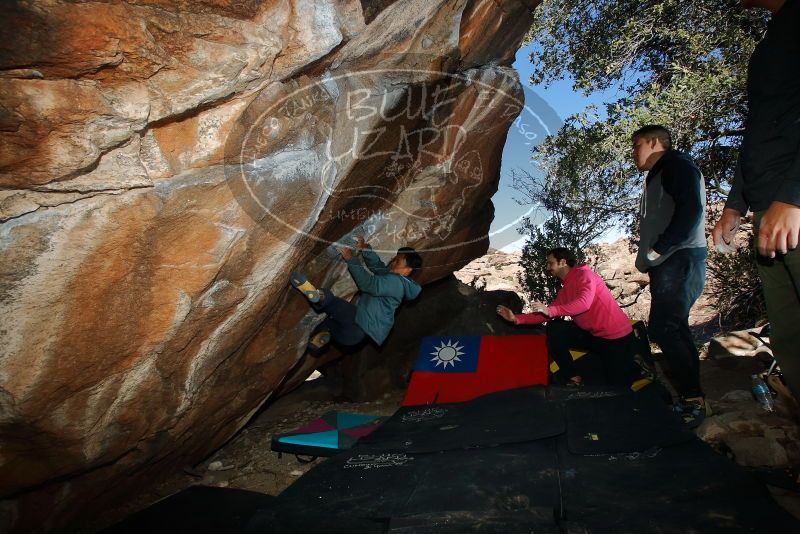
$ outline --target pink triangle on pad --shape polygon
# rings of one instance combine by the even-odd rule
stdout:
[[[291,432],[293,434],[305,433],[318,432],[322,432],[331,430],[335,430],[335,427],[328,423],[324,420],[320,418],[310,422],[302,427],[298,429]]]

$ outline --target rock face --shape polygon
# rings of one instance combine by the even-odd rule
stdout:
[[[777,409],[775,413],[766,413],[752,397],[751,392],[744,390],[732,390],[713,403],[716,414],[705,420],[697,430],[699,437],[717,449],[729,453],[737,463],[747,466],[779,466],[796,465],[800,458],[800,427],[791,420],[791,416],[786,412],[781,399],[777,399]]]
[[[519,277],[524,272],[519,263],[521,254],[517,253],[505,253],[497,251],[491,251],[485,255],[472,261],[454,274],[462,282],[478,290],[490,291],[501,290],[514,292],[524,299],[528,296],[519,281]]]
[[[770,388],[778,392],[774,399],[774,412],[766,412],[749,392],[752,374],[762,374],[772,363],[771,349],[763,341],[769,342],[769,338],[760,336],[761,327],[720,334],[710,340],[706,361],[701,363],[701,381],[714,412],[697,430],[697,434],[715,448],[729,455],[739,464],[752,467],[796,465],[800,460],[800,427],[795,420],[798,410],[778,376],[774,374],[767,379]]]
[[[751,329],[731,332],[713,337],[709,343],[708,352],[708,358],[749,357],[753,357],[764,353],[766,358],[771,359],[772,357],[771,351],[759,337],[755,337],[761,332],[761,327]],[[766,341],[770,341],[767,336]]]
[[[485,252],[505,134],[521,107],[521,86],[510,64],[538,2],[514,0],[340,0],[224,1],[146,0],[106,3],[35,0],[0,5],[0,484],[0,530],[51,530],[74,524],[176,466],[194,463],[226,441],[294,370],[308,368],[303,359],[305,339],[315,320],[301,296],[287,289],[288,273],[299,268],[345,296],[354,292],[332,246],[363,233],[384,257],[406,243],[424,252],[423,283],[441,278]]]

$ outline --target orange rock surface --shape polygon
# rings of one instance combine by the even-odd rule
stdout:
[[[529,24],[536,2],[515,0],[288,0],[284,1],[160,0],[79,3],[35,0],[0,5],[0,446],[0,530],[56,530],[77,525],[166,473],[200,460],[235,434],[287,378],[308,375],[315,363],[304,358],[305,338],[318,319],[286,282],[296,268],[347,297],[356,291],[332,246],[363,234],[383,257],[405,244],[422,250],[426,265],[421,282],[440,279],[486,251],[504,139],[522,104],[521,82],[509,66]]]

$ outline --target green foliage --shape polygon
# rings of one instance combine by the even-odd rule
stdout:
[[[720,327],[726,330],[750,328],[758,322],[766,319],[766,306],[756,264],[757,254],[754,248],[754,239],[751,232],[748,245],[739,247],[735,253],[727,255],[714,252],[710,252],[707,276],[707,286],[715,297],[713,305],[718,310]]]
[[[585,250],[610,227],[626,227],[635,245],[638,201],[643,179],[630,161],[631,133],[644,124],[662,124],[672,131],[675,148],[688,152],[694,157],[706,177],[710,205],[726,195],[732,176],[746,108],[745,89],[747,60],[766,27],[767,13],[739,8],[737,0],[701,0],[689,2],[678,0],[545,0],[538,8],[527,39],[539,45],[530,58],[534,66],[531,84],[545,84],[571,76],[575,89],[585,92],[617,88],[618,98],[599,109],[589,109],[567,119],[561,130],[534,149],[534,158],[543,170],[544,178],[527,174],[515,176],[515,186],[525,197],[522,202],[531,202],[553,215],[540,227],[527,222],[521,229],[531,237],[523,252],[526,284],[531,293],[541,292],[540,279],[528,274],[528,267],[542,261],[538,254],[553,243]]]
[[[520,264],[524,270],[519,276],[519,281],[528,291],[530,297],[532,301],[551,302],[560,287],[560,281],[556,278],[547,274],[544,269],[548,250],[558,247],[565,247],[574,251],[579,263],[587,263],[594,266],[602,259],[596,246],[586,244],[580,237],[584,232],[581,226],[582,222],[578,214],[571,212],[552,217],[540,226],[534,226],[528,218],[524,218],[521,231],[530,234],[532,238],[528,240],[523,248]]]

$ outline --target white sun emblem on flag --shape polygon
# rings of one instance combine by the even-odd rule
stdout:
[[[460,350],[464,348],[464,347],[449,339],[447,343],[442,342],[440,347],[434,347],[434,352],[430,353],[434,357],[429,361],[436,362],[436,367],[442,364],[445,369],[449,365],[455,367],[455,362],[460,362],[461,360],[459,356],[466,354]]]

